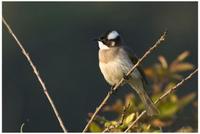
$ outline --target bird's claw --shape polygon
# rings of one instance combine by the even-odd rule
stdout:
[[[125,73],[123,77],[125,81],[126,80],[129,80],[130,78],[129,74],[128,77]]]
[[[115,84],[111,86],[111,90],[114,90]]]

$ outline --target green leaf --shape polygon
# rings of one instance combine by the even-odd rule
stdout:
[[[174,94],[171,94],[169,97],[170,101],[174,103],[176,103],[178,101],[178,97]]]
[[[181,133],[186,132],[193,132],[193,128],[191,126],[188,126],[180,128],[177,132],[183,132]]]
[[[117,125],[118,122],[116,121],[111,121],[111,123],[110,121],[111,125]]]
[[[101,129],[96,123],[92,122],[89,127],[89,130],[92,132],[101,132],[102,130]]]
[[[146,68],[145,67],[144,72],[146,76],[151,78],[155,77],[155,75],[154,77],[155,73],[152,67],[147,67],[149,68]]]
[[[153,101],[154,103],[162,94],[163,93],[158,93],[153,95],[152,94],[151,98]]]
[[[168,101],[164,103],[159,106],[160,114],[160,118],[166,118],[170,117],[175,114],[178,110],[178,106],[177,103],[172,102]]]
[[[168,68],[168,64],[164,56],[159,56],[158,58],[163,68],[166,69]]]
[[[175,61],[178,62],[182,61],[189,56],[190,52],[189,54],[189,51],[185,51],[179,55],[176,59]]]
[[[134,118],[135,117],[135,113],[131,113],[133,114],[128,115],[124,121],[125,124],[129,124]]]
[[[182,78],[184,77],[178,74],[173,73],[170,75],[171,79],[180,80],[184,79]]]
[[[179,106],[178,104],[179,108],[181,108],[185,106],[191,102],[196,96],[196,93],[194,92],[191,93],[185,96],[180,99],[179,100],[179,104],[178,102]]]
[[[162,129],[162,128],[158,129],[153,131],[154,132],[163,132]]]
[[[134,95],[135,94],[130,93],[126,95],[125,98],[125,106],[129,108],[126,110],[131,110],[130,107],[134,107],[135,109],[136,105],[136,99]]]
[[[165,90],[168,90],[176,85],[176,83],[172,82],[169,83],[165,86]]]
[[[195,66],[190,63],[179,63],[177,64],[172,64],[174,65],[170,68],[171,72],[174,72],[172,73],[176,72],[180,72],[192,70],[194,67]]]
[[[104,126],[107,127],[108,127],[112,124],[110,123],[112,122],[109,121],[105,122]]]
[[[115,101],[114,104],[113,104],[110,106],[108,106],[108,105],[103,108],[103,111],[106,112],[112,112],[121,113],[121,112],[123,108],[123,104],[122,100],[119,99]]]
[[[144,132],[148,132],[150,130],[151,124],[142,124],[142,126],[140,127],[142,127]]]

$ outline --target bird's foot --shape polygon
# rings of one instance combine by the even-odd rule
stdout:
[[[130,79],[130,75],[127,76],[125,73],[123,76],[124,80],[126,80],[126,81]]]

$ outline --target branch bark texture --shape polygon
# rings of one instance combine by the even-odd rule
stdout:
[[[55,105],[52,99],[49,94],[44,82],[41,77],[38,70],[37,71],[36,67],[32,61],[29,55],[21,43],[16,36],[12,30],[9,25],[3,17],[2,18],[3,24],[5,25],[9,32],[15,40],[17,43],[17,44],[20,48],[23,54],[26,58],[30,65],[33,70],[33,71],[39,82],[42,87],[43,91],[47,98],[55,114],[57,119],[59,122],[61,129],[62,127],[63,132],[67,132],[67,129],[66,129],[62,120],[59,113],[58,114],[58,110],[57,110]]]

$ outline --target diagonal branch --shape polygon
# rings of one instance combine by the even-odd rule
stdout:
[[[192,78],[193,75],[198,72],[198,69],[195,70],[189,75],[185,78],[183,79],[177,84],[173,87],[169,89],[161,96],[153,103],[157,104],[158,103],[164,98],[170,94],[183,84],[184,82]],[[124,132],[128,132],[128,130],[130,130],[135,124],[146,112],[146,110],[145,110],[137,117],[138,118],[134,120]]]
[[[56,108],[54,103],[49,94],[44,82],[40,76],[39,72],[36,68],[36,67],[33,63],[29,55],[25,49],[16,36],[6,21],[2,16],[2,20],[9,32],[13,37],[22,51],[22,52],[26,58],[33,70],[33,71],[37,78],[39,82],[43,89],[43,91],[47,98],[56,116],[63,131],[63,132],[67,132],[67,129],[66,129],[62,120]]]
[[[114,88],[111,88],[111,89],[106,96],[99,106],[97,107],[94,113],[88,122],[83,131],[84,132],[86,132],[89,126],[92,122],[97,114],[105,104],[110,97],[113,93],[113,92],[117,90],[119,86],[123,83],[125,79],[123,77],[118,84],[116,84]],[[146,52],[138,61],[129,71],[126,75],[125,77],[128,77],[141,62],[154,50],[165,40],[167,32],[164,32],[154,45],[147,51]]]

